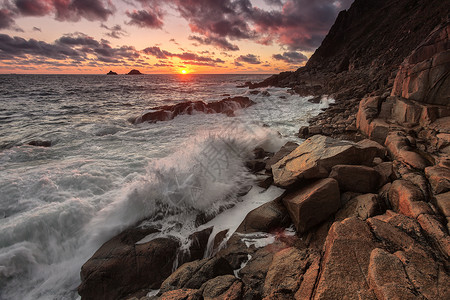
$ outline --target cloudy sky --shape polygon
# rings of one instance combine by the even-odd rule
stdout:
[[[333,23],[339,11],[349,8],[352,0],[0,0],[0,73],[104,73],[112,70],[123,74],[134,67],[144,73],[179,73],[184,69],[192,73],[275,73],[286,70],[293,70],[303,65],[321,42]]]

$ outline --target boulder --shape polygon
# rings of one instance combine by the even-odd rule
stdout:
[[[221,257],[213,257],[215,258],[198,260],[184,264],[168,277],[161,285],[161,292],[163,292],[185,288],[192,289],[198,289],[206,282],[218,276],[224,275],[233,274],[233,270],[228,261]]]
[[[287,142],[286,144],[282,146],[280,150],[271,157],[266,163],[266,170],[272,170],[272,166],[275,164],[294,150],[298,147],[298,144],[293,142]]]
[[[376,155],[375,149],[367,148],[363,148],[351,142],[337,140],[320,135],[316,135],[305,141],[288,155],[272,166],[272,171],[275,184],[283,187],[287,187],[303,179],[314,179],[327,177],[333,166],[339,164],[348,164],[353,165],[357,164],[370,165]]]
[[[189,251],[187,259],[183,261],[183,263],[187,261],[197,260],[198,259],[202,259],[206,250],[209,238],[213,230],[213,227],[211,227],[194,233],[189,236],[190,244]]]
[[[370,122],[377,117],[378,113],[379,106],[381,102],[381,97],[368,97],[361,100],[359,104],[359,107],[356,119],[356,125],[359,130],[367,136],[371,135],[370,134]]]
[[[384,209],[383,205],[380,203],[378,195],[374,194],[364,194],[356,197],[347,202],[344,207],[337,212],[335,219],[337,221],[343,220],[347,218],[355,216],[363,220],[381,213]]]
[[[391,162],[382,162],[374,167],[374,168],[381,176],[381,184],[383,185],[396,179],[396,177],[393,168],[393,163]]]
[[[391,157],[416,169],[422,170],[431,164],[426,160],[426,159],[416,152],[411,148],[410,143],[408,139],[404,133],[397,131],[389,133],[386,139],[385,144]]]
[[[160,299],[169,300],[201,300],[203,299],[200,291],[196,289],[178,289],[180,290],[175,290],[166,292],[161,295]]]
[[[448,20],[435,29],[402,63],[397,74],[392,91],[392,95],[431,104],[450,105],[450,51],[448,45],[450,30],[450,24]]]
[[[390,203],[394,211],[398,212],[407,216],[415,218],[421,214],[426,213],[432,213],[431,209],[427,203],[423,202],[425,199],[423,194],[419,188],[412,183],[408,181],[404,180],[397,180],[393,182],[388,194]]]
[[[348,191],[360,193],[367,193],[376,192],[381,184],[381,177],[380,173],[373,168],[365,166],[355,165],[337,165],[333,167],[329,176],[337,180],[339,187],[342,191]]]
[[[435,218],[437,217],[427,214],[421,214],[418,218],[421,227],[434,242],[436,245],[448,260],[450,257],[450,238],[448,234],[447,229]]]
[[[438,208],[445,217],[450,217],[450,190],[449,192],[443,193],[435,196],[436,203]]]
[[[340,195],[338,183],[335,179],[330,178],[326,178],[308,185],[307,186],[287,195],[283,198],[283,202],[287,209],[296,228],[299,233],[303,233],[324,221],[338,210],[340,206]]]
[[[204,283],[201,288],[202,293],[205,300],[220,299],[231,299],[223,297],[238,280],[234,275],[222,275],[224,276],[219,276],[212,279]]]
[[[303,276],[303,279],[299,288],[294,297],[294,299],[312,299],[312,297],[317,279],[320,269],[320,258],[319,256],[315,256],[307,270]]]
[[[247,215],[236,231],[240,233],[265,232],[270,232],[277,229],[288,227],[291,223],[291,221],[287,210],[283,204],[281,203],[281,199],[276,199],[272,201],[264,204],[248,213]]]
[[[273,258],[275,251],[271,250],[268,246],[257,250],[256,252],[249,257],[250,258],[244,268],[240,269],[238,276],[240,276],[242,281],[245,285],[243,295],[243,299],[260,299],[262,298],[265,279]]]
[[[383,159],[385,158],[387,153],[387,149],[379,143],[373,140],[367,139],[365,139],[358,142],[356,144],[364,149],[374,149],[371,151],[376,151],[376,156],[381,158]],[[381,143],[384,143],[384,139],[383,142]]]
[[[366,292],[369,288],[367,281],[369,263],[371,251],[379,246],[374,240],[372,234],[368,225],[363,221],[353,217],[339,222],[335,222],[329,231],[324,247],[324,253],[321,264],[319,277],[317,283],[314,299],[358,299],[358,293]]]
[[[429,167],[425,168],[425,173],[430,183],[432,189],[435,194],[438,194],[446,192],[450,190],[450,168],[448,168],[441,166],[432,166],[434,167]]]
[[[105,243],[81,268],[81,283],[77,290],[83,299],[117,299],[136,292],[143,289],[157,289],[165,278],[169,276],[172,270],[179,246],[179,242],[170,238],[159,238],[143,244],[134,244],[153,231],[142,229],[134,228],[125,231]]]

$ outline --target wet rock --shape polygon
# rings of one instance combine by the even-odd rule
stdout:
[[[236,231],[240,233],[265,232],[270,232],[276,229],[285,228],[289,226],[291,222],[289,215],[285,206],[281,203],[281,199],[276,199],[257,208],[248,213],[247,215]]]
[[[367,165],[371,164],[376,154],[369,149],[364,149],[353,143],[344,141],[340,141],[320,135],[317,135],[308,139],[288,155],[272,166],[272,172],[274,176],[274,183],[280,186],[285,187],[289,186],[303,179],[310,179],[327,177],[332,167],[338,164],[351,164],[349,165],[362,164]]]
[[[189,259],[184,261],[190,261],[200,259],[204,257],[204,254],[206,250],[208,241],[213,229],[213,227],[211,227],[194,233],[189,236],[189,240],[191,241],[191,244],[189,248]]]
[[[397,180],[393,182],[391,187],[389,191],[389,200],[393,210],[403,214],[414,218],[421,214],[426,213],[432,213],[432,211],[428,204],[424,202],[425,198],[424,198],[423,194],[419,188],[410,182],[405,180]]]
[[[429,181],[433,191],[436,194],[438,194],[446,192],[450,190],[450,168],[443,167],[439,166],[434,166],[432,167],[428,167],[425,169],[425,173]]]
[[[238,279],[233,275],[225,275],[223,276],[219,276],[212,279],[204,283],[201,288],[202,293],[205,300],[210,299],[217,299],[226,298],[221,296],[228,292],[233,285]]]
[[[296,293],[294,298],[297,299],[312,299],[312,294],[313,296],[314,289],[320,269],[320,258],[319,256],[315,256],[312,260],[311,258],[311,264],[308,268],[303,277],[300,287]]]
[[[77,290],[83,299],[114,299],[123,297],[143,289],[154,289],[158,288],[163,280],[170,275],[179,246],[179,242],[173,239],[167,238],[159,238],[143,244],[134,244],[155,230],[135,229],[131,229],[125,231],[104,244],[81,268],[81,283]]]
[[[247,264],[238,274],[244,284],[243,299],[261,299],[263,294],[263,290],[265,279],[273,258],[274,252],[266,248],[261,248],[256,251],[251,257]]]
[[[348,191],[360,193],[368,193],[375,192],[379,187],[381,183],[381,177],[380,173],[373,168],[365,166],[351,165],[337,165],[333,167],[329,176],[337,180],[340,189],[344,191]]]
[[[32,146],[43,147],[50,147],[52,146],[52,142],[51,141],[39,140],[35,140],[28,142],[28,145]]]
[[[265,169],[266,165],[266,163],[264,160],[260,159],[254,159],[256,160],[251,160],[246,162],[245,165],[248,170],[253,173],[256,173],[261,171]]]
[[[283,198],[283,202],[287,209],[298,232],[303,233],[324,221],[338,210],[340,206],[340,196],[339,187],[337,181],[331,178],[326,178],[313,183],[297,191],[291,193],[284,197]]]

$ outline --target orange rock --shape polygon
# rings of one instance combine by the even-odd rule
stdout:
[[[450,168],[443,167],[439,166],[434,166],[432,167],[428,167],[425,169],[425,173],[429,181],[433,191],[436,194],[438,194],[446,192],[450,190]]]

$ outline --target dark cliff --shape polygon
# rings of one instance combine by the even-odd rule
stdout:
[[[400,64],[427,36],[435,27],[448,17],[450,1],[434,0],[356,0],[348,10],[340,13],[328,34],[305,66],[294,72],[285,72],[271,77],[256,86],[265,86],[269,85],[291,87],[301,94],[328,94],[337,93],[336,98],[342,98],[361,97],[368,93],[376,91],[384,91],[392,87],[395,76]]]

